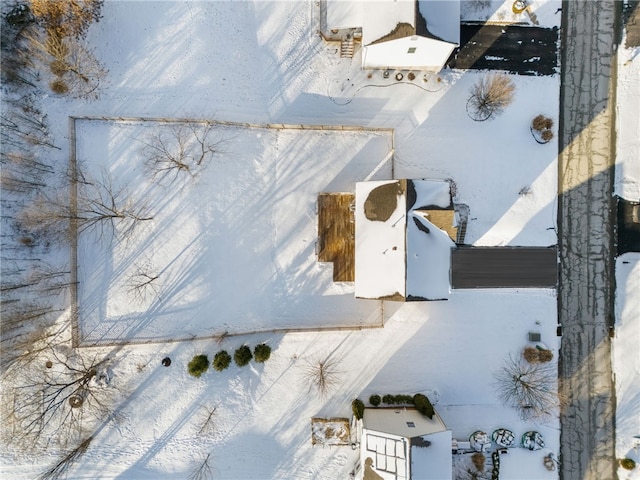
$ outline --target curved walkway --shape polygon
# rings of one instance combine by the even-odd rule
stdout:
[[[612,373],[609,328],[614,322],[614,205],[612,196],[615,155],[615,45],[617,41],[621,2],[604,0],[600,1],[564,1],[563,8],[559,175],[559,235],[561,263],[558,296],[558,317],[564,329],[560,354],[560,392],[566,401],[561,410],[560,478],[564,480],[603,480],[616,478],[615,443],[615,397]]]

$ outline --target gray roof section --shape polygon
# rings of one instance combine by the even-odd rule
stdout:
[[[452,288],[457,289],[484,288],[555,288],[557,284],[558,267],[557,254],[557,247],[463,247],[452,250],[451,275]]]

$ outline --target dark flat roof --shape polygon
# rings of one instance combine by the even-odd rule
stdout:
[[[557,247],[462,247],[452,250],[451,280],[452,288],[462,289],[477,288],[555,288],[557,284]]]

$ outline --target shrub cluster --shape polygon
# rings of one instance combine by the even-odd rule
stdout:
[[[475,452],[471,457],[472,462],[478,472],[483,472],[485,468],[485,464],[486,460],[485,456],[481,453],[479,452]]]
[[[553,120],[550,118],[540,114],[535,117],[532,122],[532,129],[536,131],[539,135],[542,140],[546,142],[550,141],[554,136],[552,129],[554,124]]]
[[[359,399],[355,399],[352,403],[352,411],[355,418],[359,420],[363,418],[364,412],[365,407],[363,402]]]
[[[413,396],[409,395],[393,395],[387,394],[382,397],[382,402],[386,404],[393,405],[414,405],[414,400]]]
[[[628,470],[632,470],[636,467],[636,463],[633,459],[629,458],[625,458],[620,460],[620,464],[623,469]]]
[[[222,371],[229,367],[231,361],[231,357],[226,351],[222,350],[215,355],[212,363],[213,367],[216,371]]]
[[[237,349],[234,353],[234,360],[237,366],[242,367],[247,365],[253,357],[251,350],[247,345],[243,345]]]
[[[254,349],[253,355],[254,359],[257,363],[263,363],[267,361],[270,357],[271,351],[271,347],[265,343],[257,345]]]
[[[429,399],[425,395],[421,394],[416,394],[413,398],[414,404],[417,410],[421,413],[426,416],[430,419],[432,419],[435,412],[434,408]]]
[[[207,355],[202,354],[194,356],[188,364],[188,370],[189,374],[197,378],[198,378],[209,369],[209,361]]]
[[[410,395],[402,394],[395,395],[387,394],[382,397],[376,394],[370,396],[369,402],[372,406],[376,407],[383,403],[387,405],[414,405],[419,412],[431,419],[435,413],[434,408],[429,399],[425,395],[421,394]]]
[[[536,348],[538,347],[526,347],[523,351],[523,356],[525,360],[529,363],[533,364],[538,363],[545,363],[551,361],[553,358],[553,353],[551,350]]]
[[[250,347],[246,345],[244,345],[236,349],[233,354],[233,359],[236,365],[240,367],[247,366],[252,358],[258,363],[264,363],[270,358],[271,352],[271,347],[268,345],[263,343],[255,346],[253,354]],[[222,371],[226,369],[230,366],[232,358],[228,352],[222,350],[215,354],[212,364],[215,371]]]

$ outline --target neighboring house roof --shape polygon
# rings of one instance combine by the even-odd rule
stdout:
[[[355,220],[355,293],[357,298],[404,300],[426,300],[447,299],[449,292],[450,250],[456,246],[448,234],[430,221],[435,210],[453,210],[449,182],[421,180],[388,180],[356,183]]]
[[[432,419],[428,418],[413,407],[379,407],[375,408],[365,408],[365,412],[363,418],[363,428],[368,430],[387,433],[403,437],[410,438],[446,431],[448,429],[439,415],[436,411]]]
[[[451,433],[436,411],[432,420],[418,412],[415,408],[396,407],[394,408],[366,408],[362,422],[362,440],[360,452],[364,480],[373,479],[395,479],[445,480],[452,478]]]
[[[327,24],[329,29],[356,28],[362,27],[363,68],[385,68],[414,69],[439,71],[460,41],[460,0],[376,0],[375,2],[334,0],[326,0]]]

